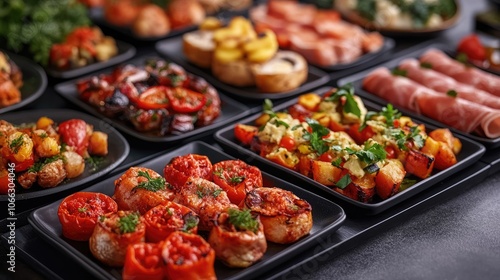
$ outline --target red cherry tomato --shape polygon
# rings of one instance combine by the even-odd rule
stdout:
[[[255,126],[248,125],[242,124],[236,124],[234,130],[234,134],[236,139],[240,142],[245,145],[250,145],[251,142],[253,138],[258,132],[258,128]]]
[[[296,144],[295,140],[291,137],[286,135],[281,138],[279,145],[280,146],[287,149],[289,151],[293,151],[295,148]]]
[[[209,180],[212,178],[212,164],[207,156],[195,154],[187,154],[189,155],[180,156],[173,158],[164,168],[164,176],[167,182],[169,182],[174,188],[178,188],[182,187],[190,176],[194,176],[202,178]]]
[[[6,194],[8,193],[9,185],[10,182],[7,170],[0,170],[0,194]]]
[[[139,95],[138,99],[136,101],[138,107],[145,110],[156,109],[161,109],[169,107],[169,99],[166,92],[171,90],[164,86],[154,86],[147,89],[146,91]]]
[[[167,91],[167,95],[170,102],[172,110],[179,113],[193,113],[198,111],[203,108],[206,103],[206,98],[203,94],[181,87],[176,87],[171,90]]]
[[[249,165],[240,160],[225,160],[217,163],[213,165],[213,182],[220,186],[227,194],[231,202],[237,205],[244,199],[247,193],[255,188],[264,186],[261,172],[257,167]]]
[[[83,156],[87,149],[89,142],[88,140],[90,135],[87,135],[87,126],[86,122],[80,119],[72,119],[63,122],[59,125],[58,129],[62,139],[62,142],[70,146],[75,148],[77,153]]]
[[[486,51],[479,38],[476,34],[472,34],[462,38],[462,39],[459,43],[457,49],[458,52],[465,53],[469,59],[482,61],[486,59]]]
[[[326,152],[321,155],[320,154],[319,160],[321,161],[328,162],[332,162],[333,158],[333,155],[331,154],[332,153]]]
[[[141,279],[160,280],[164,279],[163,272],[163,262],[161,258],[161,250],[163,243],[136,243],[138,244],[129,245],[126,253],[122,276],[123,280]]]
[[[14,172],[21,172],[26,170],[33,166],[35,162],[34,155],[35,154],[31,153],[30,157],[27,159],[21,162],[19,162],[12,156],[10,156],[8,157],[10,162],[15,164],[14,170],[16,171]]]
[[[392,159],[396,158],[396,149],[395,151],[394,147],[390,146],[386,146],[385,148],[386,154],[386,158],[388,159]]]
[[[110,197],[102,193],[82,192],[77,192],[65,198],[59,206],[57,213],[62,226],[62,233],[66,238],[79,241],[85,241],[89,239],[93,232],[99,216],[109,213],[115,213],[118,209],[117,203]]]

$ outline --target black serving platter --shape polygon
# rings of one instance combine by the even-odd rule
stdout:
[[[313,227],[309,235],[292,244],[283,245],[268,243],[268,248],[264,256],[260,261],[245,269],[228,268],[216,260],[215,269],[218,279],[243,279],[252,278],[256,275],[265,272],[282,263],[310,247],[316,245],[318,241],[335,232],[346,218],[344,211],[337,205],[312,193],[297,187],[269,174],[263,172],[264,183],[292,191],[298,196],[306,200],[311,204],[313,211]],[[98,262],[90,253],[87,242],[74,242],[63,237],[60,223],[57,217],[57,212],[60,200],[33,211],[29,217],[29,222],[41,235],[44,239],[77,262],[97,278],[102,279],[121,279],[121,269],[108,267]],[[203,142],[195,141],[142,164],[143,167],[150,168],[162,174],[164,166],[175,156],[193,153],[207,155],[213,163],[233,158]],[[101,192],[112,196],[114,189],[114,180],[122,174],[119,174],[96,184],[84,190],[92,192]]]
[[[55,90],[64,98],[90,113],[104,120],[124,132],[139,139],[152,142],[173,142],[196,136],[202,136],[203,134],[237,120],[250,114],[249,108],[242,104],[218,92],[221,100],[221,114],[212,124],[205,126],[196,128],[188,132],[176,134],[171,134],[163,136],[151,133],[136,131],[133,126],[126,121],[116,118],[109,118],[100,113],[96,108],[80,99],[76,87],[76,83],[81,79],[85,79],[91,76],[86,76],[75,80],[66,81],[55,86]],[[127,64],[139,65],[143,65],[145,60],[153,58],[153,59],[160,58],[153,56],[141,56],[127,62]],[[113,69],[110,68],[93,73],[92,76],[107,73],[111,73]]]
[[[20,102],[6,107],[0,108],[0,114],[13,110],[20,108],[29,104],[34,101],[42,95],[45,90],[47,86],[47,77],[45,71],[37,64],[26,57],[20,56],[4,50],[0,50],[10,57],[16,64],[22,72],[23,79],[23,84],[20,89],[21,95],[21,100]]]
[[[95,170],[87,163],[83,174],[75,178],[67,179],[57,187],[44,189],[36,185],[30,189],[25,190],[20,187],[16,187],[16,200],[23,200],[44,197],[86,184],[92,181],[104,176],[122,163],[129,153],[130,148],[128,143],[124,137],[115,129],[105,122],[94,117],[78,111],[63,109],[43,109],[41,110],[34,110],[14,112],[6,114],[0,116],[0,120],[5,120],[15,125],[33,123],[37,121],[39,117],[45,116],[51,118],[54,122],[59,123],[71,119],[81,119],[93,126],[94,130],[103,132],[108,135],[108,154]],[[0,201],[7,201],[8,195],[0,195]]]
[[[98,25],[117,32],[134,41],[153,42],[159,40],[176,36],[196,29],[198,25],[194,25],[173,29],[168,33],[164,35],[160,36],[144,37],[136,35],[131,29],[131,27],[122,27],[114,25],[110,23],[105,19],[104,14],[104,9],[100,8],[94,8],[89,11],[90,18],[94,23]]]
[[[381,57],[384,57],[390,51],[394,48],[395,44],[394,39],[388,37],[384,37],[384,43],[381,48],[377,51],[364,54],[355,60],[351,62],[347,63],[340,63],[326,66],[322,65],[312,64],[315,66],[329,72],[344,70],[352,68],[358,66],[363,65],[364,67],[368,67],[373,65],[377,63]]]
[[[328,74],[320,69],[310,66],[309,67],[307,80],[299,87],[293,90],[281,93],[271,93],[261,92],[255,87],[237,87],[222,82],[212,75],[211,71],[208,69],[204,69],[189,62],[183,53],[182,46],[182,36],[160,41],[156,43],[156,50],[162,55],[170,59],[174,62],[180,65],[189,71],[204,78],[214,86],[230,94],[234,97],[257,100],[271,99],[271,100],[287,98],[295,96],[326,84],[329,80]]]
[[[66,70],[61,70],[51,66],[47,66],[46,70],[49,75],[55,78],[67,79],[72,78],[96,71],[125,61],[131,58],[135,55],[136,51],[135,47],[130,44],[117,40],[115,40],[117,45],[118,51],[117,55],[112,57],[108,60],[101,62],[95,62],[85,66]]]
[[[362,81],[370,72],[379,67],[386,67],[390,69],[396,68],[402,60],[409,58],[419,58],[423,53],[432,48],[438,49],[443,51],[452,57],[454,57],[455,52],[451,50],[445,45],[438,43],[434,43],[423,47],[418,46],[401,55],[396,58],[385,63],[347,77],[342,78],[336,83],[339,85],[344,85],[348,83],[352,83],[355,89],[356,94],[379,104],[387,104],[387,101],[375,95],[368,92],[362,88]],[[489,149],[500,147],[500,138],[493,139],[480,136],[470,133],[466,133],[454,128],[449,128],[455,133],[461,134],[482,144]],[[403,114],[423,121],[434,125],[438,127],[446,127],[448,126],[433,119],[406,109],[398,107],[398,110],[402,112]]]
[[[454,174],[464,169],[480,159],[485,152],[485,147],[477,142],[468,139],[459,135],[455,135],[462,143],[462,149],[460,153],[457,157],[458,162],[453,166],[445,170],[433,172],[430,177],[419,181],[415,184],[407,189],[385,200],[375,200],[370,203],[365,203],[354,200],[343,195],[329,188],[298,172],[289,169],[262,157],[241,144],[234,136],[234,126],[230,126],[217,131],[214,136],[215,140],[219,142],[228,152],[250,163],[264,167],[269,167],[286,176],[287,180],[299,179],[307,183],[304,187],[312,187],[325,193],[334,200],[342,202],[342,206],[345,204],[358,209],[360,214],[374,215],[384,211],[398,204]],[[297,103],[297,99],[293,99],[277,106],[273,108],[274,112],[282,111]],[[382,106],[366,100],[362,100],[369,111],[380,111]],[[253,125],[255,120],[262,114],[259,113],[240,121],[240,123]],[[319,93],[325,93],[329,88],[322,88],[315,91]],[[426,128],[432,130],[438,127],[430,124],[426,124]]]

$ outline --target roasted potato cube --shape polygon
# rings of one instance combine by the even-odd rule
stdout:
[[[90,155],[103,156],[107,155],[108,153],[108,135],[105,133],[98,131],[94,131],[91,135],[89,139],[89,142],[88,151]]]
[[[456,164],[457,160],[455,155],[452,149],[447,144],[443,142],[439,142],[439,150],[436,156],[435,157],[435,162],[434,167],[438,170],[443,170],[455,164]]]
[[[409,173],[414,175],[422,179],[427,178],[431,173],[433,169],[435,162],[435,158],[422,152],[415,150],[410,150],[406,158],[405,165],[405,170]]]
[[[66,151],[62,153],[64,165],[64,169],[65,169],[67,175],[65,176],[68,178],[73,178],[77,177],[83,173],[85,166],[85,162],[82,156],[81,157],[78,153],[71,151]]]
[[[332,165],[331,163],[317,160],[313,160],[312,163],[312,175],[314,180],[324,185],[329,186],[334,186],[335,184],[340,178],[342,171],[342,169]]]
[[[321,101],[321,97],[318,94],[314,93],[307,93],[299,96],[298,100],[298,104],[302,105],[302,106],[311,111],[316,111],[317,106],[318,106]]]
[[[397,159],[390,159],[378,172],[375,178],[376,186],[376,192],[380,198],[385,199],[392,196],[397,193],[402,182],[406,174],[403,164]]]

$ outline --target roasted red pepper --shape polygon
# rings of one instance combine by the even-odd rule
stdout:
[[[117,211],[117,203],[110,197],[102,193],[82,192],[77,192],[65,198],[58,207],[58,216],[62,226],[62,233],[66,238],[79,241],[85,241],[89,239],[93,232],[99,216],[109,213],[113,213]]]
[[[155,280],[160,280],[164,279],[163,263],[161,259],[161,253],[162,243],[139,243],[128,246],[125,258],[125,261],[122,276],[124,280],[138,280],[142,279]]]
[[[168,279],[216,279],[214,267],[215,256],[215,252],[210,246],[201,236],[193,234],[181,232],[174,232],[166,239],[162,249],[162,256],[165,263],[165,274]]]

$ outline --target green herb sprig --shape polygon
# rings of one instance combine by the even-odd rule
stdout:
[[[246,230],[251,231],[255,233],[258,230],[259,226],[258,220],[254,217],[252,215],[249,209],[241,210],[233,208],[229,208],[231,209],[228,209],[229,219],[229,223],[231,223],[238,230]]]
[[[146,172],[141,170],[142,171],[138,171],[138,173],[137,177],[143,177],[147,178],[147,181],[144,181],[140,183],[131,190],[133,190],[139,188],[145,189],[151,191],[156,192],[160,190],[164,190],[166,187],[166,183],[165,179],[161,177],[153,178],[150,175],[150,174]]]

